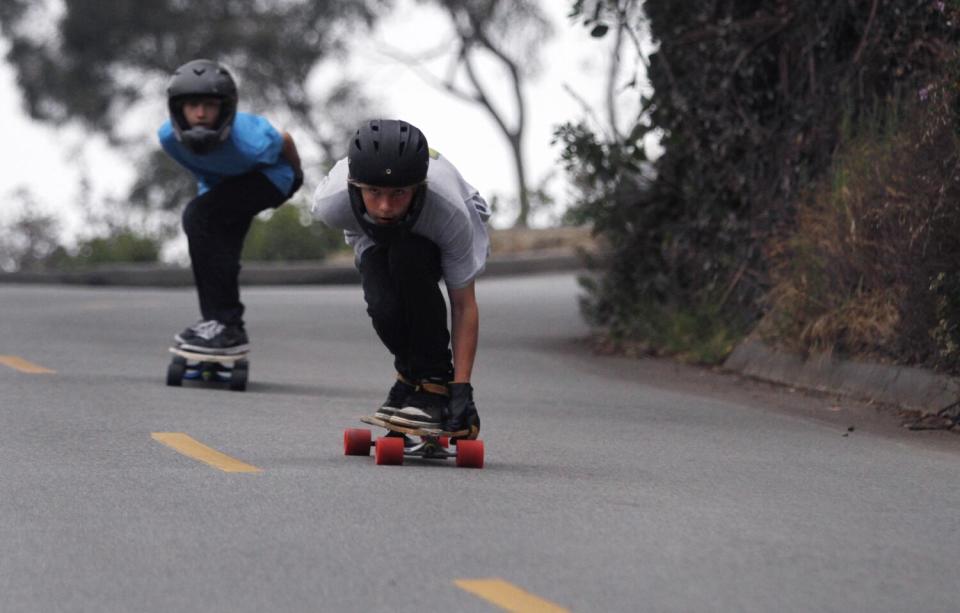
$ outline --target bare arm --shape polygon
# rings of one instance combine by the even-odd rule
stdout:
[[[454,383],[469,383],[475,358],[478,343],[479,321],[479,312],[475,294],[475,285],[473,281],[469,285],[456,289],[449,289],[451,307],[453,359],[454,367]]]
[[[292,136],[287,132],[283,132],[282,136],[283,140],[282,155],[291,165],[296,170],[301,169],[301,160]]]

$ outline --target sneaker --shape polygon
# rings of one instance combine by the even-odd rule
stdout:
[[[375,412],[374,416],[385,421],[389,421],[392,416],[403,407],[409,396],[415,392],[418,387],[398,373],[394,384],[388,393],[388,396],[381,407]]]
[[[239,325],[226,325],[214,320],[209,322],[204,322],[205,326],[196,332],[196,338],[192,338],[181,344],[180,348],[201,353],[231,355],[245,352],[249,350],[249,339],[243,327]]]
[[[214,320],[201,320],[175,335],[174,339],[177,344],[181,345],[192,341],[201,338],[200,334],[205,330],[216,326],[218,322]]]
[[[396,425],[413,428],[441,430],[449,402],[449,393],[447,385],[424,379],[418,387],[416,391],[409,396],[403,407],[390,417],[389,422]]]

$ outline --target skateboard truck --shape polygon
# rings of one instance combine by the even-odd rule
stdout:
[[[184,380],[198,380],[206,382],[227,382],[232,391],[245,391],[249,373],[248,351],[236,354],[208,354],[184,350],[178,347],[171,347],[169,350],[173,357],[168,367],[166,382],[167,386],[181,386]]]

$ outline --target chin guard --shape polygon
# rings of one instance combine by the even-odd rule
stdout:
[[[228,126],[226,130],[211,129],[199,126],[196,126],[189,129],[177,132],[180,141],[191,151],[196,154],[201,155],[208,153],[221,142],[229,137],[230,129]]]

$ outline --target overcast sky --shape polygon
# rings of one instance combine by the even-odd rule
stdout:
[[[360,71],[372,92],[381,96],[387,114],[410,121],[424,131],[432,147],[444,153],[487,198],[497,194],[509,198],[515,190],[510,152],[492,120],[480,109],[429,87],[414,71],[391,59],[380,50],[385,42],[395,46],[399,41],[414,41],[428,48],[443,40],[445,23],[422,8],[408,9],[383,22],[375,36],[360,41],[347,69]],[[12,69],[3,62],[0,66],[0,111],[8,144],[0,149],[0,192],[7,206],[0,208],[0,222],[12,216],[10,193],[19,186],[27,187],[37,198],[39,207],[62,218],[66,232],[76,231],[80,222],[74,205],[83,168],[92,179],[95,199],[104,195],[123,196],[134,175],[124,152],[111,150],[101,138],[84,134],[78,127],[55,128],[31,122],[22,111],[22,104]],[[566,19],[570,2],[550,0],[542,3],[555,25],[555,35],[542,49],[543,74],[528,88],[526,149],[531,187],[556,168],[557,179],[551,186],[554,197],[563,202],[566,198],[557,166],[558,149],[549,145],[555,125],[584,116],[580,103],[563,89],[568,84],[584,99],[599,108],[602,98],[608,41],[591,40],[585,28]],[[137,129],[150,136],[166,117],[164,104],[157,104],[145,126]],[[322,176],[319,169],[306,168],[307,188],[312,188]],[[288,130],[297,136],[296,126],[277,125]],[[0,54],[5,53],[6,45],[0,41]],[[499,102],[506,103],[508,98],[502,95]]]

